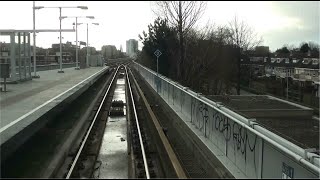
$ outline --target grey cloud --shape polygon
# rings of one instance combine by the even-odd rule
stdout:
[[[320,2],[302,2],[304,1],[298,2],[283,1],[281,2],[273,2],[273,9],[278,13],[284,16],[300,19],[302,23],[303,29],[299,29],[294,27],[283,29],[276,30],[272,30],[262,35],[265,40],[265,45],[270,46],[271,50],[274,50],[281,47],[285,44],[293,44],[297,46],[304,41],[313,41],[319,43],[319,20],[320,10],[319,12]]]
[[[276,49],[281,47],[285,44],[292,44],[296,46],[297,46],[302,42],[307,41],[305,42],[313,41],[319,43],[319,30],[314,29],[304,30],[295,28],[295,29],[289,28],[291,29],[288,28],[279,30],[268,31],[270,32],[264,34],[263,37],[266,40],[265,43],[270,46],[271,50],[276,50]]]
[[[301,19],[303,23],[306,27],[310,27],[315,28],[319,30],[319,17],[320,13],[319,9],[320,5],[320,2],[312,1],[291,2],[289,1],[284,2],[278,1],[280,2],[273,2],[273,6],[276,11],[284,15],[289,17],[293,17]]]

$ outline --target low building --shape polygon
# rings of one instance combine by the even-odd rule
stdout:
[[[313,113],[312,109],[267,95],[244,95],[240,96],[206,96],[210,99],[216,102],[221,102],[221,105],[225,106],[235,112],[249,119],[253,120],[270,131],[291,142],[305,149],[314,148],[319,152],[319,121],[312,118]]]

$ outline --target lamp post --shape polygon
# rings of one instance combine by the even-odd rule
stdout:
[[[31,77],[36,78],[40,78],[40,76],[36,74],[36,39],[35,24],[35,11],[36,9],[40,9],[41,8],[36,8],[35,5],[35,1],[33,1],[33,53],[34,69],[34,76]],[[32,64],[28,65],[31,66],[31,65]]]
[[[286,96],[288,101],[288,94],[289,84],[288,86],[289,82],[288,83],[289,79],[289,75],[290,73],[289,72],[289,68],[287,68],[286,76],[287,78],[287,91]],[[293,54],[291,50],[290,52],[290,56],[289,61],[290,63],[290,58],[292,61],[292,59]]]
[[[59,17],[60,23],[60,71],[59,69],[58,73],[64,73],[64,71],[62,69],[62,45],[61,30],[61,19],[62,21],[61,14],[61,9],[64,8],[76,8],[85,9],[85,10],[89,8],[86,6],[74,6],[58,7],[52,7],[36,6],[38,7],[34,7],[34,9],[49,8],[59,8],[60,13]]]
[[[75,27],[76,25],[76,68],[74,69],[79,70],[80,68],[78,65],[78,35],[77,28],[78,24],[77,19],[80,18],[85,18],[94,19],[94,16],[64,16],[60,18],[63,18],[61,19],[68,18],[76,18]]]
[[[86,66],[89,67],[89,58],[88,60],[89,56],[89,51],[88,46],[89,48],[88,44],[89,46],[88,39],[88,33],[89,35],[88,30],[88,25],[89,23],[86,23],[87,27],[87,40],[86,47],[87,51],[86,60]],[[91,24],[95,25],[99,25],[99,23],[91,23]],[[84,23],[79,23],[79,25],[82,24]]]

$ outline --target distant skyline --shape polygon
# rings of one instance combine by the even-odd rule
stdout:
[[[251,2],[234,2],[228,1],[224,2],[214,1],[208,1],[205,13],[197,24],[198,29],[202,27],[208,22],[218,25],[227,25],[230,20],[236,15],[242,20],[246,21],[264,40],[261,45],[265,46],[269,46],[272,52],[286,44],[298,46],[303,41],[307,42],[312,41],[319,44],[319,21],[320,11],[319,13],[320,2],[292,2],[288,1],[282,2],[263,1]],[[99,51],[103,45],[115,45],[119,51],[121,44],[124,50],[126,49],[126,40],[133,39],[138,40],[138,34],[141,34],[143,30],[147,31],[147,26],[154,21],[156,17],[152,10],[155,2],[135,1],[44,1],[36,1],[36,6],[45,6],[49,7],[66,6],[88,6],[88,10],[73,9],[69,8],[62,9],[62,16],[95,16],[95,20],[78,19],[78,22],[99,22],[99,26],[89,25],[89,43]],[[1,1],[0,4],[1,29],[33,29],[33,13],[32,9],[33,1]],[[44,9],[36,10],[36,29],[59,29],[59,8],[51,9]],[[47,48],[51,47],[51,44],[59,43],[59,32],[54,33],[39,33],[37,36],[37,46]],[[78,40],[86,42],[86,26],[81,24],[78,28]],[[72,29],[75,18],[62,19],[62,29]],[[69,41],[75,44],[75,33],[61,33],[64,38],[63,43]],[[139,40],[139,49],[142,49],[142,44]],[[6,40],[2,37],[0,41]]]

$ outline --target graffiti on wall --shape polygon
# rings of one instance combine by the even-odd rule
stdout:
[[[228,156],[228,148],[232,148],[235,157],[237,153],[238,154],[242,154],[244,160],[244,164],[253,163],[254,171],[257,172],[257,168],[256,157],[258,151],[256,151],[257,137],[254,133],[250,139],[248,129],[237,123],[221,113],[213,109],[209,110],[208,105],[199,101],[192,97],[191,104],[191,119],[192,123],[196,126],[196,128],[203,132],[205,137],[210,139],[215,145],[217,138],[223,137],[224,144],[226,144],[225,155]],[[248,163],[248,156],[251,155],[250,161]],[[238,167],[243,170],[244,167]]]

